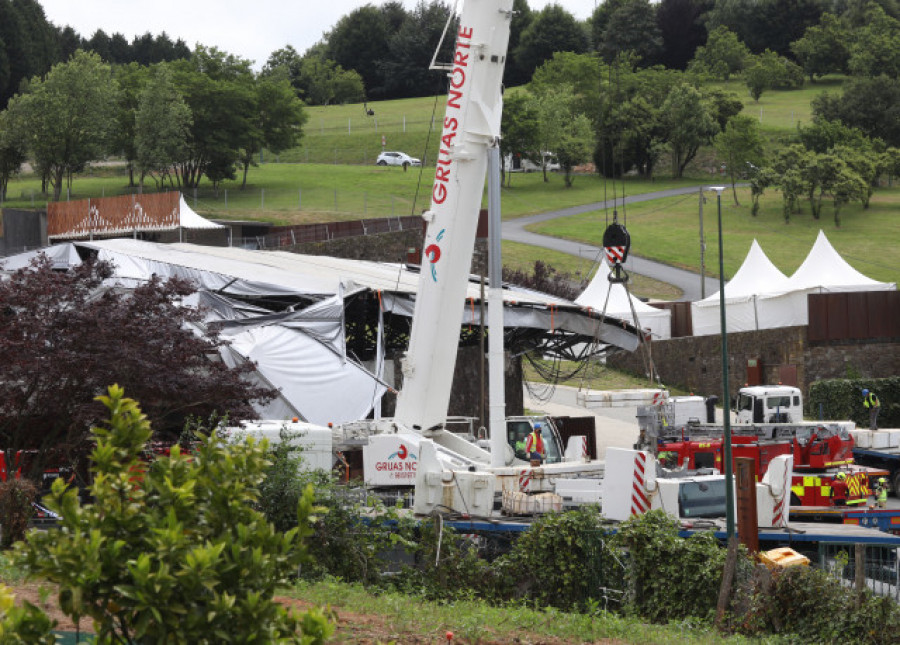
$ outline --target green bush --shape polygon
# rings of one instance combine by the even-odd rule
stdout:
[[[30,480],[14,477],[14,478],[0,483],[0,529],[2,533],[0,540],[0,547],[7,548],[24,537],[27,530],[29,521],[33,514],[32,504],[35,500],[38,492],[36,486]]]
[[[494,564],[504,581],[505,589],[516,598],[523,598],[534,602],[539,606],[550,606],[565,609],[584,609],[591,598],[598,599],[604,587],[620,588],[622,572],[620,564],[611,550],[611,536],[601,522],[601,516],[596,508],[587,507],[573,511],[548,514],[535,521],[529,530],[519,537],[508,554],[497,559]]]
[[[882,404],[878,419],[878,427],[900,427],[900,376],[886,378],[872,379],[833,379],[817,381],[810,385],[806,413],[809,418],[816,419],[822,418],[828,420],[852,420],[861,428],[869,428],[869,412],[863,405],[862,389],[868,389],[875,392]]]
[[[639,615],[656,622],[694,617],[704,619],[710,618],[715,612],[726,556],[726,552],[712,532],[699,533],[687,539],[678,536],[678,522],[659,509],[623,522],[616,535],[616,544],[627,549],[629,563],[627,575],[629,609]]]
[[[895,643],[900,629],[900,608],[891,598],[876,598],[866,589],[860,597],[842,585],[841,581],[825,571],[805,566],[795,566],[776,573],[770,585],[756,590],[742,632],[753,635],[779,633],[795,637],[801,642],[830,644],[855,643],[877,645]]]
[[[16,557],[30,574],[59,584],[59,608],[76,622],[82,616],[92,617],[99,643],[174,642],[262,643],[283,642],[322,643],[333,629],[321,612],[291,613],[273,600],[276,588],[287,583],[299,565],[309,559],[303,541],[311,533],[307,522],[313,510],[311,490],[298,503],[299,527],[281,534],[254,508],[266,466],[265,443],[228,444],[215,434],[202,437],[190,457],[181,454],[179,447],[147,464],[140,457],[151,435],[150,425],[134,400],[124,398],[122,389],[114,385],[107,396],[97,397],[111,412],[107,426],[92,429],[96,445],[91,455],[93,504],[81,505],[76,492],[57,479],[45,504],[61,516],[59,530],[30,533],[26,542],[17,544]]]

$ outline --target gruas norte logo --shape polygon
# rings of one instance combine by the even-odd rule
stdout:
[[[410,453],[408,449],[404,444],[400,444],[399,449],[388,457],[389,460],[393,459],[397,459],[404,460],[408,457],[413,460],[418,459],[414,453]]]
[[[375,467],[376,471],[387,473],[390,479],[415,479],[416,474],[417,460],[416,454],[410,452],[407,446],[401,443],[396,451],[389,455],[386,460],[376,462]]]
[[[424,252],[430,263],[431,274],[434,281],[437,282],[437,274],[435,264],[441,259],[441,249],[439,244],[431,244],[426,247]],[[441,229],[436,238],[437,242],[442,241],[446,229]]]

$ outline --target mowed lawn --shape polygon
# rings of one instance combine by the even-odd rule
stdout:
[[[743,262],[753,239],[757,239],[762,248],[776,266],[788,276],[804,261],[821,228],[835,248],[850,265],[873,279],[900,283],[900,258],[897,253],[900,242],[900,188],[879,189],[874,195],[869,210],[857,204],[846,205],[841,212],[841,226],[836,228],[830,202],[825,202],[821,219],[813,220],[807,204],[802,204],[802,213],[791,217],[790,223],[784,223],[781,194],[770,190],[763,196],[759,216],[751,216],[749,189],[738,189],[740,206],[735,206],[729,189],[722,194],[723,250],[725,276],[730,279]],[[698,270],[700,265],[699,194],[640,203],[620,210],[620,219],[625,222],[630,233],[632,253],[677,266]],[[538,233],[601,245],[606,218],[606,212],[598,211],[532,225],[529,229]],[[705,257],[707,275],[718,275],[717,201],[714,193],[708,192],[704,208],[704,231],[707,245]]]

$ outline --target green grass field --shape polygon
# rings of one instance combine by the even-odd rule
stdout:
[[[428,159],[424,144],[431,135],[430,150],[436,150],[435,134],[429,135],[432,113],[440,122],[445,96],[372,103],[375,116],[367,116],[362,105],[310,107],[302,146],[275,157],[265,152],[261,166],[251,168],[246,189],[241,190],[239,181],[225,181],[215,191],[207,181],[184,197],[202,215],[221,218],[266,220],[279,225],[416,214],[428,207],[433,169],[378,167],[373,164],[384,135],[387,149],[398,149]],[[747,190],[740,191],[741,207],[733,206],[729,190],[723,196],[725,275],[730,278],[741,263],[754,237],[781,270],[790,274],[805,257],[820,227],[824,229],[837,250],[857,269],[876,279],[898,281],[900,270],[894,251],[900,243],[900,190],[879,190],[867,211],[854,204],[843,208],[841,229],[833,224],[830,204],[825,207],[822,220],[813,221],[807,209],[786,225],[782,221],[780,195],[772,190],[764,197],[759,217],[750,217]],[[613,197],[716,182],[718,178],[700,170],[701,162],[690,177],[678,180],[666,178],[615,182],[592,175],[578,175],[571,188],[565,188],[562,175],[550,174],[546,183],[540,173],[514,173],[502,192],[503,219],[507,219],[596,202]],[[697,196],[693,195],[619,208],[627,222],[635,254],[698,270],[700,262]],[[736,93],[745,103],[744,113],[760,117],[763,131],[773,143],[811,118],[810,101],[823,91],[839,91],[843,78],[830,77],[796,91],[766,91],[758,103],[753,102],[740,79],[715,85]],[[505,263],[516,268],[530,268],[540,259],[578,280],[589,274],[595,258],[581,258],[504,242]],[[582,241],[599,247],[609,210],[557,220],[533,227],[536,232]],[[123,168],[96,168],[75,177],[71,200],[132,192]],[[39,179],[27,175],[11,179],[6,207],[43,207]],[[714,198],[706,203],[707,274],[718,275]],[[631,286],[640,296],[664,299],[679,298],[677,290],[659,282],[638,280]]]
[[[824,208],[821,220],[813,220],[807,205],[803,205],[803,213],[792,217],[787,225],[781,216],[781,194],[769,191],[763,198],[759,215],[754,218],[750,213],[749,190],[738,190],[741,206],[735,206],[729,188],[722,197],[723,244],[725,278],[730,278],[742,263],[754,237],[777,267],[788,275],[795,271],[806,257],[820,229],[824,230],[831,244],[853,267],[872,278],[884,281],[900,282],[900,262],[895,251],[900,245],[900,188],[878,190],[872,198],[870,209],[864,210],[858,203],[845,206],[841,211],[842,227],[835,228],[830,203]],[[700,265],[699,220],[698,195],[660,200],[629,206],[622,214],[632,239],[632,253],[674,265],[698,270]],[[593,212],[531,226],[534,232],[582,241],[595,245],[601,245],[604,222],[604,212]],[[715,193],[709,193],[704,209],[704,230],[707,244],[706,267],[708,275],[718,275],[718,241]]]

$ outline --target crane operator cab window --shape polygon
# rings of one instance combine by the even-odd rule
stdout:
[[[507,439],[509,444],[513,449],[517,458],[527,462],[529,457],[526,451],[526,444],[535,424],[540,424],[543,444],[546,455],[543,463],[557,463],[562,461],[562,456],[556,433],[546,421],[541,421],[524,419],[520,420],[507,420]]]

